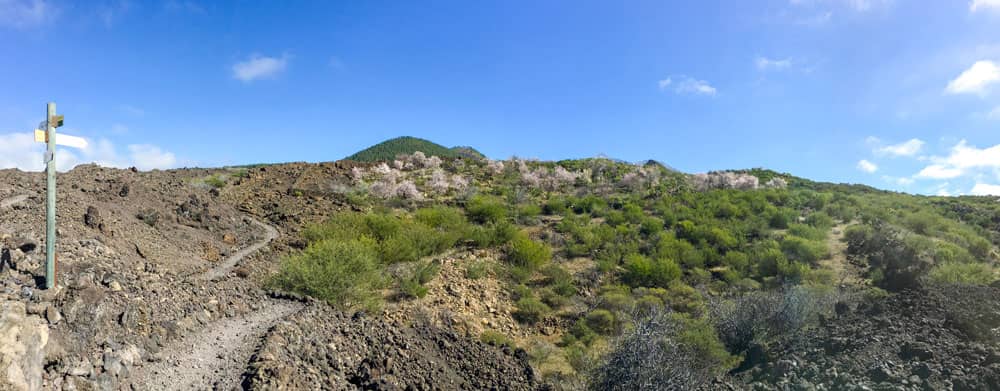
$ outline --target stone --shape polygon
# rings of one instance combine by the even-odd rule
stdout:
[[[88,227],[98,229],[103,232],[105,231],[103,218],[100,212],[96,207],[92,206],[88,206],[86,212],[84,216],[84,224]]]
[[[16,301],[8,301],[0,304],[0,384],[7,385],[14,389],[24,389],[31,390],[42,389],[42,383],[45,359],[45,350],[49,337],[48,328],[39,317],[27,315],[24,303]]]
[[[58,309],[57,309],[52,305],[48,305],[45,312],[45,316],[49,323],[53,325],[57,324],[61,321],[62,317]]]

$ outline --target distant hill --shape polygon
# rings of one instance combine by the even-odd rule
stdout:
[[[421,151],[428,156],[437,156],[441,158],[451,158],[462,157],[466,154],[474,153],[480,155],[479,152],[469,147],[448,148],[436,143],[423,139],[406,136],[386,140],[345,158],[349,160],[364,162],[389,161],[395,159],[397,155],[406,154],[411,154],[417,151]]]
[[[450,149],[459,155],[459,156],[472,159],[484,159],[486,156],[477,150],[470,146],[457,146]]]

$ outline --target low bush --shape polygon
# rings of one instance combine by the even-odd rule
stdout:
[[[807,239],[789,235],[784,238],[781,243],[781,249],[788,260],[812,265],[829,256],[829,251],[825,242]]]
[[[433,279],[438,274],[440,267],[439,262],[422,262],[415,265],[407,277],[401,279],[399,283],[401,292],[412,298],[421,298],[427,295],[428,289],[425,285]]]
[[[965,263],[949,262],[935,265],[928,273],[927,278],[931,281],[937,283],[965,284],[978,285],[988,285],[997,280],[997,274],[995,269],[989,265],[984,263]]]
[[[466,211],[470,219],[478,223],[496,223],[506,220],[507,216],[507,208],[503,202],[498,199],[491,197],[478,195],[471,198],[466,205]]]
[[[489,265],[486,263],[481,261],[477,261],[471,263],[466,266],[466,270],[465,274],[467,278],[475,280],[485,277],[489,271]]]
[[[516,302],[516,309],[513,315],[519,321],[524,323],[533,324],[539,321],[551,311],[550,307],[538,299],[533,297],[523,297]]]
[[[511,241],[507,253],[507,258],[508,262],[515,266],[524,268],[533,271],[538,269],[550,260],[552,256],[552,251],[546,244],[537,242],[532,240],[525,234],[516,235]]]
[[[588,388],[595,390],[686,389],[697,389],[734,366],[736,359],[727,353],[708,324],[702,321],[660,311],[647,316],[637,317],[617,340],[603,362],[596,366],[589,376]]]
[[[625,265],[625,273],[622,280],[631,286],[636,287],[642,286],[647,287],[667,287],[673,281],[678,279],[681,274],[681,269],[676,263],[669,259],[662,258],[654,259],[638,254],[633,254],[626,257]]]
[[[485,225],[476,225],[469,229],[468,236],[469,240],[477,247],[482,248],[486,248],[504,245],[511,241],[517,233],[517,229],[513,224],[506,222],[498,222]]]
[[[515,346],[511,338],[504,334],[500,332],[492,330],[484,330],[480,336],[480,341],[494,346],[508,346],[513,347]]]
[[[381,303],[381,294],[377,291],[385,286],[386,280],[383,266],[378,259],[376,245],[373,240],[364,238],[349,241],[325,240],[311,244],[303,252],[285,259],[282,263],[279,271],[270,283],[279,288],[305,294],[327,302],[336,307],[344,310],[354,308],[377,309]]]
[[[615,315],[610,311],[603,309],[595,309],[586,315],[585,319],[588,328],[602,335],[611,335],[617,330]]]

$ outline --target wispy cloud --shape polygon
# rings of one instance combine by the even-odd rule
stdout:
[[[762,56],[758,56],[754,61],[757,69],[761,71],[776,70],[783,70],[788,68],[792,66],[792,62],[791,59],[772,59]]]
[[[134,166],[142,170],[175,168],[179,161],[174,154],[152,145],[144,144],[127,145],[127,153],[121,154],[113,143],[106,139],[88,139],[88,147],[83,149],[57,147],[56,164],[59,171],[66,171],[80,164],[95,163],[104,166],[122,168]],[[44,144],[35,142],[33,133],[18,133],[0,134],[0,169],[9,168],[16,168],[27,171],[39,171],[44,169],[42,158],[44,151]]]
[[[916,176],[923,178],[940,179],[947,179],[959,177],[978,170],[991,169],[996,170],[1000,169],[1000,144],[982,149],[968,144],[966,140],[962,140],[952,148],[949,155],[944,157],[930,157],[932,163],[921,170]]]
[[[682,75],[677,76],[672,76],[658,81],[658,85],[661,91],[672,90],[676,93],[681,94],[688,94],[712,96],[716,95],[717,89],[709,84],[709,82]]]
[[[887,182],[893,183],[902,186],[908,186],[914,183],[914,179],[909,177],[897,177],[885,175],[886,176],[882,176],[882,179]]]
[[[964,71],[947,85],[945,91],[951,94],[985,94],[989,85],[1000,81],[1000,67],[992,61],[986,60],[981,60],[975,62],[971,67]]]
[[[969,5],[970,12],[984,11],[989,10],[993,10],[995,11],[1000,10],[1000,0],[972,0]]]
[[[904,142],[897,144],[879,147],[874,150],[875,153],[879,155],[887,155],[895,157],[904,156],[914,156],[920,152],[925,142],[919,139],[914,138]]]
[[[38,26],[55,18],[57,10],[52,4],[44,0],[0,0],[0,27],[8,27],[20,29]]]
[[[922,169],[917,175],[917,177],[931,179],[950,179],[958,177],[962,175],[963,171],[960,169],[939,164],[932,164]]]
[[[232,66],[233,77],[244,82],[250,82],[260,79],[273,77],[283,72],[287,67],[288,59],[288,55],[284,54],[280,57],[271,57],[254,54],[244,61],[238,62]]]
[[[878,166],[875,164],[865,159],[861,159],[856,165],[856,168],[864,172],[869,173],[873,173],[878,170]]]

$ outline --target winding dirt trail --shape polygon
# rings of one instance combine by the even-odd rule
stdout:
[[[17,195],[19,196],[14,196],[6,198],[0,201],[0,209],[5,209],[24,201],[30,196],[26,195]]]
[[[253,354],[262,342],[267,331],[281,320],[303,308],[303,303],[277,299],[267,299],[260,309],[244,315],[216,321],[197,332],[190,334],[168,346],[157,355],[160,360],[137,368],[129,380],[134,390],[200,390],[209,389],[226,390],[239,389],[242,376]],[[237,252],[206,272],[189,278],[206,283],[226,283],[225,276],[243,259],[266,246],[279,236],[277,229],[253,218],[253,222],[265,230],[265,238]]]
[[[243,317],[238,317],[217,321],[199,332],[189,335],[159,353],[160,361],[142,367],[131,378],[133,389],[142,390],[204,390],[208,389],[227,390],[238,389],[245,369],[253,354],[262,342],[263,337],[268,330],[282,319],[298,311],[303,307],[301,303],[272,299],[260,310]]]
[[[271,243],[274,240],[280,236],[277,229],[272,226],[251,218],[252,222],[265,230],[265,238],[233,254],[222,261],[217,263],[216,266],[202,274],[198,279],[205,280],[213,280],[221,278],[227,274],[241,261],[245,258]]]
[[[847,259],[847,244],[843,241],[845,230],[851,224],[847,223],[842,223],[832,228],[827,238],[827,245],[830,252],[831,256],[818,262],[821,266],[832,271],[834,275],[834,279],[837,284],[844,285],[859,285],[863,284],[862,271]]]

